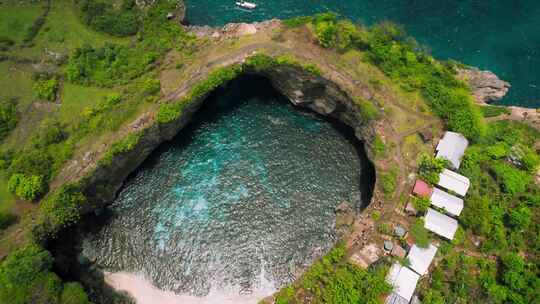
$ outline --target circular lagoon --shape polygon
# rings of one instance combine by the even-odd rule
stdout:
[[[231,83],[227,89],[221,89],[210,96],[188,127],[181,131],[172,142],[162,145],[126,182],[115,201],[108,207],[106,223],[84,238],[83,254],[110,273],[110,280],[117,288],[139,291],[152,285],[157,289],[196,300],[192,303],[216,303],[217,299],[233,298],[234,303],[250,303],[270,294],[291,281],[316,259],[328,251],[335,242],[335,207],[344,201],[359,209],[372,181],[366,181],[367,162],[359,145],[345,127],[308,112],[293,107],[262,78],[246,76]],[[137,284],[147,287],[133,287]]]

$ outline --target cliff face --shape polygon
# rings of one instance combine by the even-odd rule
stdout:
[[[110,165],[98,166],[84,178],[82,184],[84,193],[91,202],[83,212],[89,212],[112,201],[128,175],[139,167],[152,151],[162,143],[172,139],[191,119],[193,115],[201,106],[207,96],[203,96],[191,102],[184,108],[181,116],[176,120],[166,124],[159,124],[154,120],[144,115],[132,124],[134,132],[140,132],[141,137],[134,149],[114,157]],[[313,74],[299,67],[287,66],[278,66],[261,74],[269,79],[276,90],[288,98],[293,104],[310,109],[322,115],[326,115],[335,118],[354,129],[357,138],[362,141],[370,142],[375,133],[373,128],[370,124],[362,123],[359,118],[359,114],[353,100],[336,84],[324,78]],[[367,148],[368,157],[372,155]]]

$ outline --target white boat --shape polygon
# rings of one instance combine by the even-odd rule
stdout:
[[[254,3],[245,1],[238,1],[237,0],[236,5],[242,8],[251,10],[256,8],[258,6]]]

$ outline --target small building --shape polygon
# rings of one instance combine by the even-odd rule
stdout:
[[[463,200],[442,190],[435,188],[430,198],[431,204],[439,208],[443,209],[448,213],[453,216],[459,216],[464,206]]]
[[[432,189],[427,183],[423,181],[418,179],[418,181],[417,179],[413,188],[413,194],[414,194],[419,197],[430,198],[432,194]]]
[[[399,304],[404,303],[409,303],[413,295],[420,277],[419,275],[407,267],[402,266],[398,263],[394,263],[390,269],[388,274],[386,278],[386,281],[393,286],[393,293],[387,298],[386,303]]]
[[[448,160],[454,169],[459,169],[460,163],[465,151],[468,146],[468,140],[462,135],[458,133],[447,131],[439,142],[436,148],[437,153],[436,156],[438,158],[443,158]]]
[[[454,219],[435,210],[429,207],[427,213],[425,217],[425,228],[447,239],[452,240],[456,231],[458,227],[458,222]]]
[[[399,237],[400,238],[405,237],[407,230],[403,227],[400,225],[396,225],[394,228],[394,232],[395,236]]]
[[[438,248],[431,243],[428,248],[421,248],[416,245],[413,245],[407,257],[410,262],[410,268],[421,276],[427,274],[430,265],[436,253]]]
[[[470,186],[470,182],[468,178],[452,171],[447,169],[443,169],[439,176],[439,180],[438,185],[443,188],[454,192],[463,197],[465,196]]]

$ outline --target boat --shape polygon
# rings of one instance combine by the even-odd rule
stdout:
[[[256,4],[251,2],[245,1],[241,0],[243,1],[237,1],[236,4],[238,6],[245,9],[252,10],[256,8],[257,6]]]

